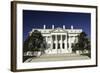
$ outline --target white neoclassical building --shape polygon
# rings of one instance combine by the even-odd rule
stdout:
[[[72,25],[71,24],[71,28],[70,29],[66,29],[64,24],[62,29],[61,27],[55,28],[53,24],[52,26],[52,29],[47,29],[45,24],[43,27],[43,29],[39,29],[33,28],[31,32],[30,31],[30,35],[34,30],[36,30],[40,31],[45,38],[46,41],[48,45],[47,51],[46,49],[45,52],[47,54],[55,54],[68,53],[72,53],[72,44],[77,42],[78,40],[77,34],[78,36],[82,31],[82,29],[74,29]]]

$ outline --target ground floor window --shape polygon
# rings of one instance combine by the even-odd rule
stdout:
[[[55,43],[53,43],[53,49],[55,49]]]
[[[65,44],[63,42],[62,44],[62,48],[64,49],[65,48]]]
[[[60,49],[60,43],[58,43],[58,49]]]

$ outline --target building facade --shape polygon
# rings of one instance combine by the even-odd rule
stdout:
[[[71,28],[70,29],[66,29],[64,24],[62,28],[61,27],[55,28],[53,24],[52,27],[52,29],[47,29],[45,24],[43,27],[43,29],[32,29],[31,33],[30,31],[30,36],[31,34],[34,30],[36,30],[40,31],[43,36],[43,38],[44,36],[47,44],[47,49],[45,51],[46,54],[57,54],[68,53],[72,53],[72,44],[77,43],[78,39],[78,37],[77,37],[82,31],[82,29],[74,29],[72,25],[71,24]]]

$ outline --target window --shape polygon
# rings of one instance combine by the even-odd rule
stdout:
[[[47,47],[50,48],[51,44],[47,44]]]
[[[50,41],[50,36],[49,37],[48,35],[47,40]]]
[[[58,49],[60,49],[60,43],[58,43]]]
[[[53,49],[55,49],[55,43],[53,43]]]
[[[55,39],[55,35],[52,35],[53,42]]]
[[[73,48],[74,44],[73,42],[71,45],[71,48]]]
[[[77,43],[78,41],[78,37],[75,37],[75,39],[74,43]]]
[[[57,40],[60,41],[61,37],[60,35],[57,35]]]
[[[62,35],[62,40],[64,41],[66,36],[67,35]]]
[[[65,48],[65,44],[63,42],[62,44],[62,48],[64,49]]]

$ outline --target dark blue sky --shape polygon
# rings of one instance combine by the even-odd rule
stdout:
[[[83,29],[84,33],[85,31],[89,38],[91,33],[90,30],[91,30],[90,26],[91,28],[91,14],[89,13],[82,13],[68,12],[58,12],[44,11],[39,11],[27,10],[23,10],[23,35],[24,41],[28,35],[28,32],[32,30],[32,28],[43,28],[44,23],[46,26],[46,28],[51,28],[52,26],[52,24],[56,26],[54,27],[62,27],[64,25],[67,27],[65,28],[70,28],[71,25],[75,26],[74,27],[74,29],[80,28],[78,29]]]

